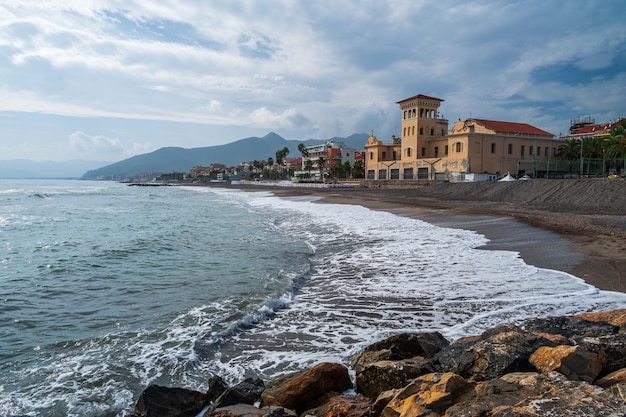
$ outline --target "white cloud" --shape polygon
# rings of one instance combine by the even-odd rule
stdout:
[[[529,7],[525,2],[490,0],[439,2],[418,2],[407,7],[391,2],[359,2],[271,0],[222,2],[159,0],[50,0],[43,2],[4,0],[0,10],[0,111],[63,115],[93,119],[160,121],[180,123],[183,128],[193,124],[249,133],[251,129],[284,130],[295,136],[310,135],[324,137],[374,130],[384,137],[393,133],[398,120],[397,100],[420,93],[442,97],[445,116],[452,120],[471,114],[487,118],[530,117],[547,130],[582,110],[596,107],[601,114],[626,113],[625,99],[616,94],[625,72],[626,34],[614,16],[618,1],[594,2],[574,0],[563,3],[541,2]],[[577,71],[577,80],[561,80],[554,68]],[[82,126],[69,126],[64,131],[103,131]],[[589,97],[607,97],[595,103],[584,99],[583,91]],[[161,142],[154,147],[186,144]],[[134,145],[120,144],[128,154]],[[134,131],[129,136],[140,137],[144,132]],[[109,149],[115,149],[115,142],[108,142]]]
[[[81,131],[77,131],[69,135],[69,148],[82,159],[90,159],[95,158],[101,160],[117,160],[144,153],[154,150],[153,146],[148,143],[141,144],[139,143],[133,143],[128,146],[123,143],[120,139],[99,135],[92,136]]]
[[[275,113],[269,110],[265,107],[261,107],[250,113],[250,118],[252,125],[265,127],[269,129],[276,128],[283,128],[292,129],[310,127],[310,121],[295,108],[288,109],[281,113]]]

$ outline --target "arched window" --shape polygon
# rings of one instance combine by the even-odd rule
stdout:
[[[369,157],[370,155],[370,160],[373,160],[373,152],[370,152]]]
[[[462,152],[462,143],[460,142],[456,142],[455,145],[455,152],[459,153]]]
[[[406,155],[407,157],[411,157],[411,148],[406,148]]]

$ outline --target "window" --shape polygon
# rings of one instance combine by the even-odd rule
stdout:
[[[385,180],[387,175],[387,170],[383,169],[381,170],[379,170],[379,179],[381,180]]]
[[[455,142],[455,152],[460,153],[462,150],[462,144],[461,142],[457,142],[456,144]]]
[[[536,154],[537,156],[541,156],[541,147],[537,146],[536,149]]]
[[[426,149],[427,148],[423,147],[421,149],[421,156],[424,157],[426,156]]]
[[[392,154],[392,159],[394,160],[398,159],[396,158],[397,154],[396,156],[396,151],[393,151]]]
[[[412,135],[415,135],[415,126],[413,126],[412,129]]]
[[[529,155],[531,155],[532,157],[533,153],[533,146],[529,146]]]
[[[420,127],[419,132],[420,136],[423,136],[423,127]]]
[[[448,156],[449,152],[449,146],[447,145],[445,145],[444,150],[444,155],[447,156]]]
[[[406,151],[406,155],[407,157],[411,157],[411,148],[407,148]]]
[[[430,136],[434,136],[434,128],[431,128],[430,131]]]
[[[491,153],[494,154],[496,153],[496,145],[495,143],[491,143]]]
[[[367,173],[367,179],[374,180],[375,178],[375,170],[368,170]]]
[[[439,149],[438,147],[434,147],[434,157],[438,157],[439,153]]]
[[[441,136],[444,137],[445,135],[445,129],[442,129],[441,132]]]
[[[547,157],[549,156],[549,147],[545,147],[544,152],[544,156]]]
[[[403,137],[406,136],[407,136],[406,129],[406,128],[407,127],[403,128]]]
[[[382,158],[383,160],[386,159],[386,153],[384,150],[382,153]]]
[[[512,144],[508,144],[507,148],[507,152],[510,156],[512,154],[513,150],[513,146]]]
[[[373,160],[373,152],[370,152],[369,155],[369,159],[372,160]]]
[[[525,154],[525,146],[523,145],[521,145],[520,150],[520,155],[523,157]]]

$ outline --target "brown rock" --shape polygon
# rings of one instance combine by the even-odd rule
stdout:
[[[456,401],[462,394],[471,390],[471,386],[461,376],[451,373],[432,373],[418,378],[413,381],[403,389],[399,390],[383,410],[380,417],[387,417],[410,416],[414,417],[421,416],[438,416]]]
[[[538,417],[542,416],[561,417],[613,417],[626,415],[626,404],[613,395],[599,387],[579,381],[570,381],[558,372],[552,372],[548,374],[528,373],[517,373],[509,374],[497,379],[478,383],[473,397],[458,402],[446,410],[445,417],[465,417],[470,416],[493,417],[519,417],[528,416]]]
[[[224,407],[205,413],[203,417],[297,417],[296,413],[292,410],[286,409],[282,407],[267,407],[260,409],[252,405],[246,404],[237,404]]]
[[[544,373],[548,373],[556,370],[571,380],[582,380],[591,383],[594,381],[602,369],[600,358],[595,354],[584,349],[578,346],[567,346],[562,345],[555,347],[550,347],[544,346],[539,348],[531,355],[529,360],[531,364]]]
[[[354,361],[354,365],[365,364],[369,361],[410,359],[417,356],[422,357],[431,358],[444,347],[450,344],[439,332],[425,332],[423,333],[405,333],[392,336],[372,344],[365,348],[362,354]]]
[[[329,398],[323,405],[308,410],[304,413],[308,416],[325,417],[370,417],[371,403],[370,399],[361,395],[340,395]]]
[[[626,309],[620,309],[614,310],[601,312],[585,313],[575,316],[586,320],[600,322],[609,323],[619,327],[623,327],[626,323]]]
[[[262,380],[258,378],[248,378],[236,385],[228,388],[216,399],[212,405],[212,409],[214,409],[237,404],[254,404],[260,397],[264,389],[264,384]]]
[[[528,361],[531,354],[541,346],[556,346],[553,342],[534,333],[525,331],[514,325],[507,325],[486,331],[477,339],[471,339],[453,343],[436,354],[433,360],[433,366],[437,372],[453,372],[473,381],[482,381],[497,378],[507,373],[530,371],[534,369]]]
[[[586,337],[574,338],[573,342],[587,350],[596,354],[601,358],[602,364],[602,372],[607,374],[626,367],[626,333],[618,333],[618,334],[596,337]]]
[[[206,404],[205,394],[199,392],[181,388],[172,388],[155,385],[151,385],[143,391],[138,400],[133,414],[132,415],[136,417],[150,417],[154,416],[165,417],[192,417],[198,414],[203,409]]]
[[[400,390],[398,389],[394,389],[388,391],[382,392],[376,399],[372,406],[371,413],[371,417],[379,417],[384,409],[393,398]]]
[[[601,387],[606,388],[619,383],[626,383],[626,367],[621,369],[613,372],[607,375],[600,379],[596,380],[595,384]]]
[[[412,380],[420,376],[434,372],[433,368],[429,359],[421,358],[414,358],[395,361],[388,360],[375,362],[355,367],[356,375],[355,379],[357,392],[361,393],[372,399],[378,398],[379,394],[387,390],[403,388]]]
[[[321,363],[309,369],[304,371],[283,376],[269,383],[261,397],[261,406],[279,405],[294,410],[300,413],[314,405],[327,394],[333,392],[340,393],[353,387],[346,366],[334,363]]]

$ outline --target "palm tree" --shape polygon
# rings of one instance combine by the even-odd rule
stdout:
[[[310,179],[310,174],[311,170],[313,167],[313,161],[309,159],[307,159],[304,164],[305,166],[305,168],[308,172],[308,176]]]
[[[556,154],[557,158],[569,161],[569,171],[572,172],[572,161],[578,159],[581,153],[581,145],[579,140],[573,139],[567,139],[561,144],[557,150]]]
[[[320,177],[323,181],[323,173],[325,166],[325,162],[326,164],[325,158],[322,156],[320,156],[317,160],[317,166],[320,172]]]
[[[309,156],[309,154],[308,150],[304,144],[303,143],[299,143],[298,148],[298,150],[301,154],[303,158],[305,158]]]

